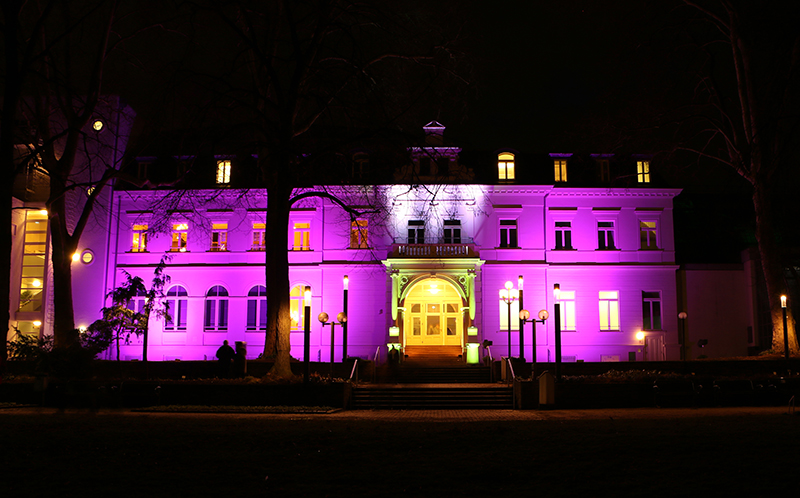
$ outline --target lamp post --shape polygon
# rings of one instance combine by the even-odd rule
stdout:
[[[343,310],[342,312],[346,318],[348,311],[348,301],[349,279],[347,275],[344,275],[343,280]],[[347,325],[346,320],[342,325],[343,336],[342,355],[342,360],[344,363],[347,359],[347,355],[348,331]]]
[[[554,315],[555,337],[555,351],[556,373],[556,380],[561,381],[561,327],[560,304],[559,300],[560,294],[560,285],[556,282],[554,285]]]
[[[329,315],[325,312],[321,312],[318,316],[318,321],[321,322],[322,326],[330,325],[331,329],[330,354],[330,372],[331,378],[333,377],[334,367],[334,353],[335,325],[341,325],[344,327],[347,321],[346,313],[342,312],[338,313],[337,318],[338,322],[335,321],[328,323]]]
[[[505,288],[500,290],[499,294],[501,300],[507,304],[508,310],[507,330],[508,334],[508,357],[511,358],[511,304],[519,298],[518,290],[513,288],[513,284],[510,280],[505,283]]]
[[[309,382],[310,370],[310,319],[311,295],[311,286],[305,286],[304,293],[304,355],[303,382],[304,386],[307,386]]]
[[[540,310],[538,313],[538,319],[530,319],[530,313],[524,309],[519,312],[521,327],[527,322],[531,322],[533,324],[532,331],[532,379],[535,378],[535,372],[537,359],[536,350],[536,322],[544,324],[549,317],[549,312],[545,309]]]
[[[519,356],[520,360],[524,362],[524,321],[520,319],[519,326]],[[523,309],[523,276],[519,274],[518,281],[519,307],[519,309]]]
[[[784,355],[786,360],[790,360],[790,349],[788,336],[787,315],[787,299],[786,295],[781,295],[780,299],[782,312],[783,326],[784,350]]]
[[[688,315],[684,310],[678,314],[680,325],[680,339],[679,337],[681,348],[681,360],[686,361],[686,328],[685,322]]]

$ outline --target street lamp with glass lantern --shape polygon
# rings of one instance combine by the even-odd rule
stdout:
[[[335,335],[334,331],[336,325],[342,325],[344,327],[347,321],[347,315],[343,312],[338,313],[337,318],[338,322],[335,321],[328,323],[329,315],[325,312],[321,312],[318,316],[318,321],[322,324],[323,328],[327,325],[331,325],[330,357],[330,371],[331,377],[333,377],[334,365],[334,345]]]
[[[788,336],[787,313],[787,295],[781,295],[780,297],[782,313],[783,325],[784,349],[784,355],[786,360],[790,360],[790,349]]]
[[[519,297],[518,290],[513,288],[513,284],[510,280],[505,283],[505,288],[500,290],[499,293],[500,299],[507,304],[508,310],[507,330],[508,334],[508,357],[511,358],[511,306],[513,302],[517,301]]]
[[[348,311],[348,300],[349,282],[349,278],[346,274],[343,277],[343,310],[342,312],[346,318]],[[346,320],[342,325],[343,336],[342,355],[342,360],[344,363],[347,359],[348,331]]]
[[[524,322],[520,318],[519,329],[519,356],[520,360],[524,362]],[[519,274],[518,279],[519,310],[523,308],[523,276]]]
[[[535,371],[537,359],[536,350],[536,322],[544,324],[549,317],[549,312],[545,309],[540,310],[538,313],[538,319],[530,319],[530,314],[528,310],[522,309],[519,314],[521,323],[521,329],[523,324],[529,322],[533,323],[532,334],[532,378],[535,378]]]

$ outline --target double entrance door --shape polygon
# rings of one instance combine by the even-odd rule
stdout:
[[[461,305],[460,300],[434,299],[429,298],[422,301],[413,302],[406,306],[405,329],[405,345],[461,345],[462,329]]]

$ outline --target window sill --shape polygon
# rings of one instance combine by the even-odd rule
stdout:
[[[226,333],[229,331],[226,329],[204,329],[204,332],[207,333]]]
[[[266,248],[252,248],[247,251],[249,252],[266,252]]]
[[[130,250],[125,252],[131,254],[137,254],[148,253],[150,252],[146,250],[140,251],[139,251]]]
[[[618,248],[597,248],[596,251],[603,252],[619,252],[622,250]]]
[[[166,328],[165,327],[164,332],[169,333],[177,333],[175,332],[181,333],[185,333],[187,329],[183,328],[173,329],[168,329]]]
[[[205,252],[217,252],[224,253],[231,252],[227,249],[221,250],[222,249],[211,249]]]
[[[567,248],[556,248],[550,249],[553,251],[566,252],[573,251],[577,251],[577,249],[575,248],[569,247]]]
[[[174,253],[188,253],[192,251],[186,250],[172,250],[172,249],[167,252]]]
[[[598,331],[601,333],[619,333],[623,331],[619,329],[618,329],[602,329]]]
[[[520,247],[516,246],[513,247],[509,246],[503,246],[495,248],[499,250],[508,249],[520,249]]]

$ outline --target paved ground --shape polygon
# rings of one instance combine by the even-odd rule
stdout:
[[[323,415],[281,414],[172,414],[119,411],[56,410],[38,409],[0,409],[0,494],[3,498],[47,496],[281,496],[396,496],[401,497],[498,496],[703,496],[800,496],[800,416],[790,415],[788,408],[619,409],[531,411],[494,410],[346,411]]]

